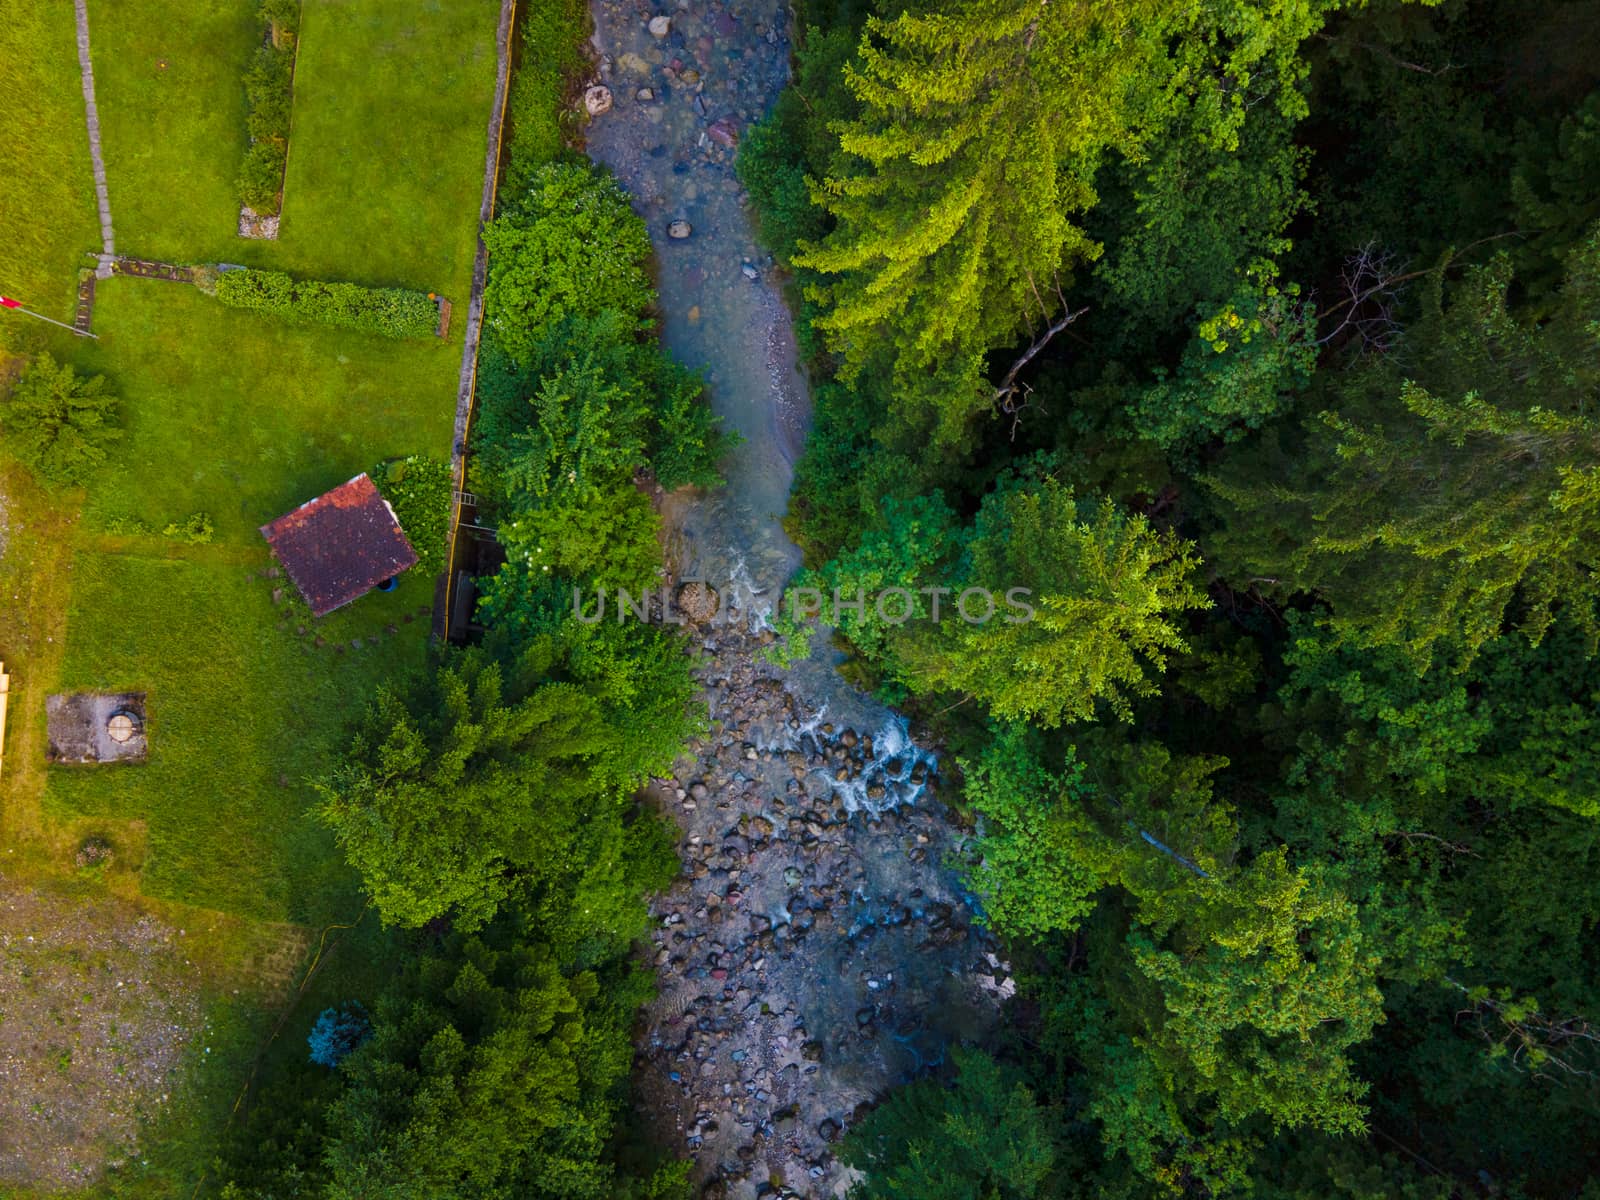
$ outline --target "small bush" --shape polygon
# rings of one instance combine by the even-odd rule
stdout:
[[[311,1061],[330,1068],[335,1068],[371,1034],[371,1024],[365,1010],[360,1004],[352,1003],[340,1007],[325,1009],[319,1016],[308,1039]]]
[[[242,269],[224,272],[217,280],[215,295],[230,307],[266,312],[291,320],[322,324],[398,338],[434,336],[439,311],[425,293],[393,288],[368,288],[351,283],[296,280],[281,272]]]
[[[657,366],[655,418],[649,448],[650,463],[659,484],[668,491],[685,485],[713,487],[723,482],[718,467],[718,460],[743,439],[737,434],[720,429],[721,418],[715,416],[706,402],[700,377],[667,357],[664,352],[652,347]]]
[[[524,192],[537,169],[561,156],[569,144],[570,125],[579,110],[563,102],[589,65],[582,46],[590,18],[585,0],[550,0],[528,8],[523,21],[523,48],[521,62],[511,86],[507,116],[509,157],[503,182],[504,193],[511,196]]]
[[[181,543],[196,545],[210,544],[214,533],[214,528],[210,514],[203,512],[192,513],[183,523],[175,522],[169,523],[163,530],[163,536]]]
[[[427,575],[436,575],[444,570],[453,491],[452,473],[447,463],[416,454],[374,468],[371,474],[379,490],[394,509],[397,518],[418,556],[417,569]]]
[[[3,409],[4,448],[46,483],[65,486],[82,483],[108,459],[108,446],[123,435],[118,423],[118,399],[105,391],[105,377],[81,378],[70,364],[58,364],[50,354],[40,354],[23,373]]]
[[[248,106],[247,129],[252,139],[258,141],[267,140],[286,141],[289,132],[292,95],[293,54],[262,45],[258,50],[255,58],[245,77]]]
[[[270,214],[277,211],[279,195],[286,161],[286,146],[275,142],[261,141],[252,144],[247,152],[237,183],[241,203],[259,214]]]
[[[104,522],[104,533],[114,537],[148,537],[154,534],[153,528],[144,520],[137,516],[123,514],[108,517]]]

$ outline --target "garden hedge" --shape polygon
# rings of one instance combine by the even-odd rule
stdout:
[[[241,203],[260,215],[277,214],[286,163],[292,104],[292,87],[299,13],[298,0],[264,0],[259,11],[267,30],[266,41],[260,46],[245,78],[248,132],[251,140],[237,182]]]
[[[374,333],[392,338],[433,337],[439,321],[436,305],[425,293],[398,288],[369,288],[350,283],[297,280],[282,272],[240,268],[221,272],[216,281],[216,297],[229,306],[274,314],[286,319]]]

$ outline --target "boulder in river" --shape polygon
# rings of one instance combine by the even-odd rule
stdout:
[[[587,89],[584,96],[584,103],[586,111],[592,116],[597,116],[607,112],[612,108],[613,100],[612,94],[609,88],[603,85],[594,85]]]
[[[679,240],[689,238],[692,232],[692,225],[685,219],[675,219],[669,223],[667,232],[670,238]]]
[[[736,146],[738,138],[737,124],[730,117],[721,117],[710,125],[707,130],[707,134],[712,141],[719,145],[730,149]]]
[[[663,39],[669,35],[671,28],[671,17],[664,15],[656,15],[649,20],[648,25],[649,32],[654,38]]]
[[[684,584],[678,589],[675,602],[678,609],[689,622],[696,624],[704,623],[716,615],[720,604],[720,599],[715,588],[701,581],[692,581]]]

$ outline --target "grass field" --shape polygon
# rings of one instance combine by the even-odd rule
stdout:
[[[250,0],[89,0],[92,52],[108,184],[119,253],[179,261],[211,261],[227,257],[236,240],[239,205],[234,184],[245,149],[243,74],[260,36],[261,26]]]
[[[71,320],[79,268],[92,264],[82,255],[100,248],[71,4],[33,0],[0,0],[0,64],[4,64],[6,101],[0,104],[0,294],[16,297],[32,309],[61,320]],[[19,314],[0,313],[0,346],[34,345],[46,328]]]
[[[312,793],[307,780],[328,768],[330,752],[343,744],[345,723],[379,682],[423,661],[427,621],[403,624],[403,607],[416,608],[416,592],[369,595],[349,615],[380,642],[354,651],[344,639],[319,648],[279,626],[271,590],[284,582],[260,578],[267,554],[240,556],[229,548],[198,547],[178,558],[80,547],[73,560],[74,583],[60,689],[146,690],[150,761],[135,767],[59,769],[52,772],[45,810],[143,820],[148,824],[142,887],[150,895],[269,920],[323,923],[356,907],[354,882],[325,833],[306,816]],[[401,632],[384,635],[390,622]]]
[[[247,0],[140,0],[125,4],[91,0],[91,23],[108,173],[119,251],[178,262],[223,261],[273,267],[305,276],[417,288],[463,298],[470,286],[486,124],[494,89],[496,0],[410,0],[304,0],[296,68],[289,162],[278,241],[245,241],[235,236],[239,207],[234,182],[247,144],[242,75],[262,35],[255,5]]]
[[[483,171],[484,139],[495,83],[497,0],[434,0],[399,5],[392,0],[305,0],[296,77],[293,124],[280,239],[274,255],[276,265],[292,272],[437,291],[464,300],[469,289]]]
[[[316,776],[377,683],[423,661],[432,580],[408,574],[395,594],[371,596],[313,623],[286,579],[272,579],[259,525],[392,455],[449,453],[460,338],[402,342],[296,324],[222,306],[195,287],[118,276],[99,286],[94,340],[57,343],[83,371],[107,375],[121,401],[124,436],[82,500],[43,494],[16,471],[4,478],[15,523],[7,569],[21,568],[12,611],[0,620],[0,650],[24,687],[14,699],[12,751],[29,759],[6,777],[6,825],[59,866],[86,829],[103,829],[120,844],[119,878],[148,897],[268,920],[319,923],[345,911],[355,883],[307,812]],[[235,239],[232,175],[243,143],[238,80],[258,32],[254,5],[240,0],[147,0],[115,7],[96,2],[90,16],[120,249],[183,261],[262,258],[305,274],[430,285],[468,296],[485,127],[493,90],[495,5],[489,0],[449,7],[430,0],[307,0],[303,21],[290,187],[299,205],[277,245]],[[45,692],[88,687],[147,690],[153,751],[142,767],[42,770]],[[184,545],[160,533],[200,512],[210,516],[215,535],[208,545]],[[53,33],[71,51],[71,21]],[[181,179],[182,201],[160,181]]]
[[[60,821],[97,817],[144,823],[143,889],[148,895],[270,920],[317,923],[349,908],[353,883],[326,836],[308,819],[309,779],[322,770],[377,682],[423,661],[432,580],[408,574],[396,593],[370,595],[316,623],[294,603],[292,584],[262,577],[271,562],[258,526],[393,454],[445,452],[451,432],[458,350],[436,340],[404,342],[283,323],[267,316],[226,308],[194,287],[121,277],[103,283],[96,311],[101,341],[80,348],[80,365],[110,375],[123,402],[126,435],[92,489],[73,533],[64,656],[53,689],[146,690],[150,696],[151,761],[139,767],[50,771],[45,813]],[[209,545],[181,546],[158,533],[198,511],[211,515],[216,534]]]
[[[99,344],[82,347],[78,359],[83,368],[106,372],[123,400],[126,433],[107,469],[97,478],[84,508],[89,526],[103,530],[113,518],[135,518],[158,529],[200,510],[212,514],[219,539],[259,549],[259,526],[386,457],[414,452],[444,455],[453,428],[453,393],[460,362],[459,346],[432,339],[406,342],[285,322],[256,313],[228,308],[193,287],[118,276],[102,283],[95,313]]]
[[[222,306],[194,287],[118,276],[99,285],[92,342],[30,331],[15,346],[50,351],[112,381],[126,433],[86,493],[50,494],[0,452],[0,655],[14,679],[0,805],[6,879],[121,897],[177,929],[201,979],[205,1021],[166,1109],[150,1110],[142,1147],[91,1193],[141,1199],[200,1195],[222,1129],[256,1069],[299,1056],[318,1007],[373,990],[389,965],[390,937],[368,913],[297,1002],[296,990],[325,930],[362,914],[359,882],[313,817],[314,787],[376,687],[425,663],[433,580],[408,572],[393,594],[371,594],[314,623],[286,578],[274,577],[259,525],[393,454],[449,454],[462,321],[448,341],[401,342],[292,324]],[[440,290],[466,308],[494,71],[495,0],[305,0],[283,236],[276,244],[237,239],[234,180],[245,145],[242,73],[261,33],[252,0],[89,0],[98,96],[119,251],[184,262],[246,262],[312,276]],[[0,108],[0,290],[69,318],[83,251],[97,249],[98,233],[69,2],[0,0],[0,58],[30,103]],[[146,691],[150,758],[136,767],[46,767],[45,698],[51,692],[97,688]],[[180,544],[159,531],[200,511],[211,515],[215,536],[205,545]],[[116,857],[104,870],[76,867],[73,855],[86,836],[109,839]]]

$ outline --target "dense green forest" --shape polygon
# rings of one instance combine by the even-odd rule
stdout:
[[[1596,1197],[1600,1164],[1600,612],[1600,7],[1588,2],[1057,4],[1046,0],[808,1],[792,86],[740,145],[738,167],[768,246],[788,271],[816,406],[788,521],[807,558],[800,582],[830,595],[903,586],[919,597],[909,620],[827,606],[855,678],[932,729],[951,765],[947,798],[978,831],[969,881],[1020,985],[1002,1038],[891,1094],[842,1143],[862,1197]],[[571,588],[643,588],[657,576],[659,519],[634,478],[709,486],[727,444],[688,374],[654,342],[648,232],[614,182],[563,145],[583,5],[536,5],[527,22],[485,305],[473,478],[508,561],[482,584],[483,641],[384,691],[321,790],[321,812],[397,940],[389,990],[319,1021],[309,1062],[263,1081],[216,1164],[230,1197],[685,1197],[688,1172],[636,1135],[627,1086],[633,1017],[651,984],[630,949],[648,926],[644,900],[678,869],[662,821],[633,798],[699,728],[690,658],[671,627],[581,623]],[[935,621],[929,590],[1029,588],[1036,611],[1028,623]]]
[[[1029,624],[934,622],[925,592],[911,621],[835,611],[861,678],[931,723],[962,767],[960,799],[982,835],[972,884],[1008,945],[1021,987],[1006,1044],[895,1094],[846,1143],[866,1197],[1226,1196],[1594,1196],[1600,1160],[1600,739],[1596,739],[1600,460],[1600,7],[1578,2],[1050,4],[1033,0],[865,4],[812,0],[793,85],[740,153],[769,246],[791,269],[818,405],[789,520],[821,589],[1030,587],[1039,613]]]

